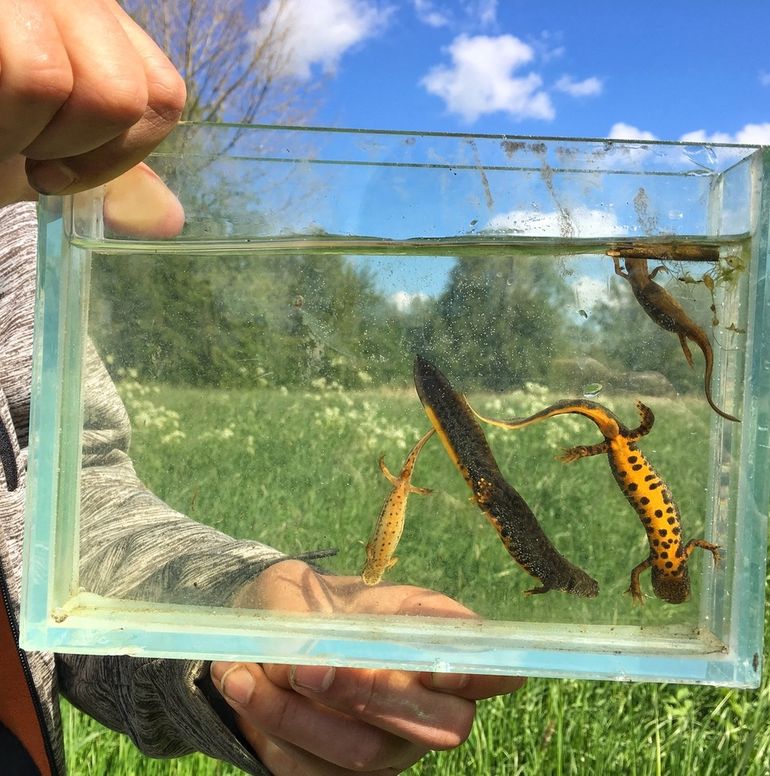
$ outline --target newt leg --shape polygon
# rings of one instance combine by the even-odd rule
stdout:
[[[544,585],[543,586],[531,589],[524,591],[523,595],[530,595],[541,594],[549,592],[551,588]]]
[[[628,279],[628,274],[621,267],[620,260],[618,256],[612,256],[613,260],[615,272],[618,276]]]
[[[709,551],[713,557],[715,567],[718,568],[721,561],[721,548],[718,546],[701,539],[696,539],[688,542],[684,549],[685,557],[689,559],[690,556],[696,547]]]
[[[693,359],[692,354],[687,343],[686,335],[682,333],[678,333],[678,335],[682,349],[688,364],[692,368],[693,366]]]
[[[649,278],[652,279],[661,271],[668,272],[669,270],[663,265],[659,265],[649,272]]]
[[[640,425],[628,434],[627,438],[631,441],[633,441],[649,433],[655,421],[654,415],[651,409],[641,401],[637,401],[636,406],[640,416]]]
[[[384,455],[379,457],[378,464],[380,469],[384,475],[393,486],[398,485],[399,481],[389,470],[387,466],[384,461]]]
[[[409,488],[409,493],[412,493],[420,495],[431,495],[433,491],[429,488],[418,487],[410,485]]]
[[[648,556],[645,560],[640,563],[632,570],[631,575],[630,585],[626,592],[631,594],[634,604],[644,605],[644,596],[641,590],[640,581],[640,574],[652,565],[652,559]]]
[[[580,445],[572,448],[566,449],[556,459],[562,462],[567,463],[571,462],[583,457],[587,457],[608,452],[608,446],[606,442],[602,442],[594,445],[588,446]]]

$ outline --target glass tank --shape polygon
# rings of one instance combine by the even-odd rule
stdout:
[[[280,127],[182,124],[148,162],[185,208],[182,232],[164,239],[125,235],[103,189],[42,202],[21,642],[28,649],[710,684],[749,687],[759,685],[767,534],[770,370],[767,261],[770,220],[769,150],[744,146]],[[289,611],[236,595],[228,580],[250,581],[265,563],[298,558],[326,574],[350,576],[350,590],[409,584],[451,597],[475,614],[462,618],[369,612]],[[217,530],[222,552],[192,551],[175,533],[191,521]]]

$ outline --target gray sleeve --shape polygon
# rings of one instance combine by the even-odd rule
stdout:
[[[192,520],[170,508],[142,485],[127,454],[130,428],[125,410],[109,377],[93,348],[89,348],[86,369],[86,405],[84,411],[83,465],[81,487],[81,587],[102,595],[168,602],[226,605],[238,590],[268,564],[284,556],[276,550],[256,542],[239,541]],[[212,686],[208,674],[209,664],[203,661],[74,655],[58,655],[59,676],[63,692],[77,706],[109,727],[127,733],[142,751],[153,757],[181,756],[196,750],[229,762],[254,775],[267,773],[233,728],[231,711]]]
[[[106,596],[198,605],[226,605],[243,585],[252,579],[269,563],[284,556],[279,551],[258,542],[239,540],[195,521],[172,509],[145,487],[138,478],[128,454],[130,426],[124,407],[111,380],[93,347],[89,345],[87,354],[81,495],[80,585],[89,591]]]

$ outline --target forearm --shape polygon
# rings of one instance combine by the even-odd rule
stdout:
[[[130,438],[130,426],[125,410],[107,373],[94,349],[89,346],[86,362],[86,375],[80,521],[80,586],[87,590],[106,596],[195,605],[228,605],[237,592],[268,564],[284,556],[279,551],[256,541],[240,541],[193,520],[171,508],[146,488],[138,478],[127,452]]]
[[[105,596],[190,605],[229,605],[236,593],[268,564],[283,556],[279,551],[258,542],[239,541],[188,518],[172,509],[142,486],[135,474],[131,462],[125,454],[115,451],[102,464],[83,469],[81,485],[81,542],[80,585],[85,589]]]

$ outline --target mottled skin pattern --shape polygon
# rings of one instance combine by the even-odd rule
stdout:
[[[495,529],[508,552],[529,574],[540,580],[543,586],[527,590],[526,594],[545,593],[551,590],[560,590],[584,597],[595,597],[598,592],[598,583],[559,553],[545,534],[531,510],[519,493],[503,478],[483,432],[464,398],[455,392],[446,378],[433,364],[418,355],[415,362],[414,376],[416,389],[427,415],[450,457],[470,487],[475,501]]]
[[[385,571],[393,567],[398,561],[394,554],[403,533],[408,497],[412,493],[427,495],[431,493],[430,489],[415,487],[410,483],[418,455],[425,444],[435,431],[431,428],[414,446],[408,455],[399,476],[395,477],[389,470],[382,455],[378,462],[381,470],[393,487],[383,505],[371,537],[366,547],[366,563],[361,573],[362,581],[368,585],[375,585],[380,582]]]
[[[690,585],[687,562],[696,546],[711,551],[716,566],[720,560],[720,548],[701,539],[692,540],[684,546],[680,513],[666,485],[638,447],[637,440],[649,432],[654,422],[654,416],[650,408],[640,402],[636,403],[642,420],[638,428],[630,430],[608,409],[597,403],[585,400],[565,400],[556,403],[527,418],[507,420],[488,419],[476,414],[480,419],[497,426],[512,429],[519,428],[560,414],[571,413],[583,415],[593,420],[605,438],[603,442],[589,446],[577,446],[565,451],[558,459],[568,463],[583,457],[606,453],[614,477],[626,498],[638,514],[647,534],[650,550],[649,556],[632,570],[629,590],[635,603],[644,603],[639,578],[644,569],[651,568],[652,586],[656,596],[669,603],[682,603],[690,597]]]
[[[713,369],[713,350],[706,334],[687,314],[683,307],[661,286],[652,279],[664,267],[660,266],[649,272],[646,258],[624,258],[625,271],[621,268],[619,255],[622,251],[608,251],[613,257],[616,274],[628,280],[634,295],[645,312],[657,325],[666,330],[677,334],[688,365],[693,368],[693,358],[687,342],[688,339],[696,343],[703,353],[705,364],[704,383],[706,399],[713,410],[727,420],[739,422],[738,418],[723,411],[714,403],[711,393],[711,384]]]

